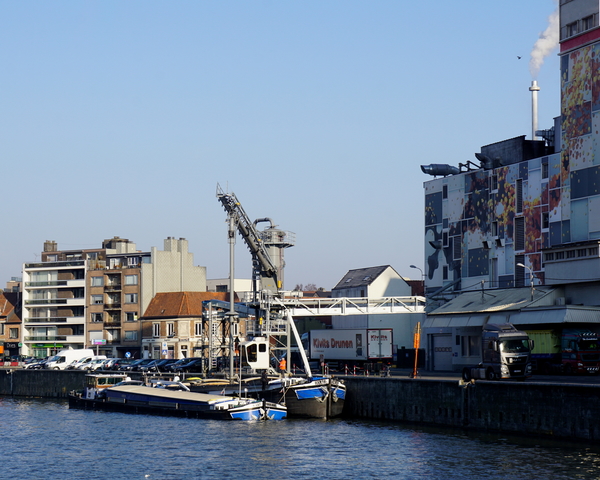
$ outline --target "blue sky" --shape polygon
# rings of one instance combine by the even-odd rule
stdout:
[[[134,241],[140,250],[161,247],[166,236],[187,237],[196,264],[206,266],[209,279],[229,276],[226,215],[215,196],[217,183],[236,194],[251,219],[269,217],[282,229],[296,233],[296,246],[286,250],[285,288],[312,283],[330,290],[349,269],[389,264],[402,275],[419,279],[420,273],[408,265],[423,266],[423,182],[431,179],[420,171],[420,164],[473,162],[480,146],[531,133],[530,53],[556,7],[555,0],[463,1],[204,1],[0,1],[0,147],[4,229],[0,241],[0,287],[13,276],[20,276],[22,263],[37,260],[45,240],[56,240],[60,249],[99,248],[103,239],[119,236]],[[550,128],[560,112],[559,58],[555,47],[539,69],[539,128]],[[235,276],[250,277],[251,262],[249,252],[237,237]]]

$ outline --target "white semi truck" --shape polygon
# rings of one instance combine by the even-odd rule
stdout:
[[[512,324],[488,324],[483,327],[481,340],[482,362],[476,366],[468,366],[463,369],[462,376],[465,381],[473,379],[486,379],[490,380],[515,378],[520,380],[524,380],[532,375],[531,354],[533,347],[533,342],[525,332],[517,330]]]

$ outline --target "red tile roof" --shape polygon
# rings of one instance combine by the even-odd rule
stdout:
[[[142,318],[173,317],[202,316],[202,302],[213,299],[228,302],[230,295],[226,292],[165,292],[161,293],[157,293],[151,301]]]

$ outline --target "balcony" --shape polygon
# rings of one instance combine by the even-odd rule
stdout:
[[[31,323],[55,324],[59,323],[76,324],[82,324],[85,322],[85,318],[81,316],[70,316],[68,317],[28,317],[24,319],[24,323],[30,324]]]
[[[65,304],[67,303],[67,299],[50,298],[46,299],[39,299],[25,300],[24,303],[26,305],[48,305]]]
[[[121,308],[121,303],[119,302],[115,302],[111,303],[106,303],[105,306],[105,310],[120,310]]]
[[[119,284],[107,284],[105,287],[105,291],[108,292],[115,292],[120,291],[122,290],[122,286],[119,282]]]
[[[85,260],[69,260],[67,261],[40,262],[24,264],[26,269],[50,268],[67,267],[81,267],[85,266]]]
[[[36,287],[55,286],[66,286],[68,281],[64,280],[57,281],[59,280],[56,281],[51,281],[29,282],[25,282],[25,287]]]
[[[68,320],[67,319],[66,317],[28,317],[24,319],[25,324],[26,323],[64,323]]]
[[[26,341],[54,342],[61,341],[63,342],[67,340],[67,335],[45,336],[38,335],[40,336],[28,336],[24,337],[25,342]]]
[[[121,328],[121,321],[119,320],[107,320],[109,321],[105,321],[104,324],[105,328]]]

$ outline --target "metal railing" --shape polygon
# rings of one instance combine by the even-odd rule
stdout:
[[[291,311],[292,316],[318,316],[341,315],[387,314],[410,313],[421,313],[425,312],[425,297],[415,296],[408,297],[356,298],[341,297],[339,298],[303,298],[283,299],[279,302]]]

